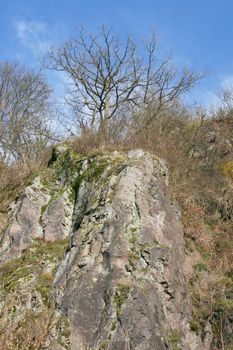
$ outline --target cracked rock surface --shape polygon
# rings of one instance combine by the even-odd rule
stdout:
[[[116,153],[109,155],[95,155],[82,158],[67,152],[62,161],[56,160],[52,167],[59,165],[59,174],[52,189],[45,189],[39,176],[23,193],[12,210],[12,219],[2,238],[1,253],[0,257],[2,264],[14,257],[20,258],[35,240],[41,239],[50,243],[70,237],[62,259],[53,261],[52,269],[54,273],[50,293],[54,308],[48,331],[41,347],[44,350],[105,350],[167,350],[192,350],[209,349],[197,334],[190,330],[190,304],[183,269],[184,250],[183,231],[176,212],[171,203],[167,185],[167,169],[160,160],[138,149],[126,155]],[[38,303],[44,302],[38,296]]]

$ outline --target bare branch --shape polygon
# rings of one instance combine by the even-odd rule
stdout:
[[[72,107],[74,114],[78,115],[82,124],[84,119],[89,128],[98,123],[100,131],[105,133],[104,138],[108,138],[109,121],[117,117],[119,110],[127,106],[130,112],[137,108],[141,108],[155,102],[158,107],[158,111],[165,105],[191,89],[200,76],[186,70],[180,73],[172,66],[172,56],[160,58],[157,42],[157,37],[155,33],[146,44],[144,50],[140,54],[134,41],[128,37],[123,44],[112,31],[102,27],[97,35],[88,34],[81,27],[76,38],[71,38],[61,47],[57,49],[51,49],[44,62],[47,68],[65,72],[71,81],[66,98],[67,103]]]
[[[19,65],[3,61],[0,65],[0,156],[4,161],[8,160],[12,161],[21,159],[32,158],[36,155],[37,150],[43,148],[48,143],[52,136],[48,122],[48,114],[50,107],[49,99],[51,92],[47,84],[42,76],[27,69]]]

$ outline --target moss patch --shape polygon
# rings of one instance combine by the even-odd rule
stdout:
[[[37,240],[24,252],[20,258],[11,260],[0,267],[0,290],[1,298],[4,302],[4,313],[7,313],[9,320],[7,324],[4,323],[4,317],[0,325],[0,343],[8,345],[2,349],[39,350],[46,339],[53,323],[54,306],[51,299],[51,289],[57,267],[63,255],[68,243],[68,239],[51,242],[45,242],[41,240]],[[62,340],[68,334],[68,327],[62,326],[63,333]],[[30,301],[31,309],[27,310],[26,303]]]
[[[130,288],[126,286],[122,286],[117,289],[115,294],[114,297],[114,301],[116,308],[117,317],[119,317],[121,313],[122,306],[126,301],[128,299],[128,295],[130,290]]]
[[[192,321],[190,324],[190,329],[197,334],[200,332],[201,328],[201,327],[200,323],[196,321]]]
[[[53,279],[55,271],[53,271],[51,275],[44,271],[45,264],[52,263],[56,266],[64,254],[64,251],[68,243],[67,239],[63,240],[59,240],[54,242],[48,242],[46,243],[40,240],[35,241],[33,245],[24,252],[20,258],[11,260],[0,267],[0,274],[1,282],[0,284],[6,294],[12,292],[23,282],[30,279],[35,278],[36,289],[41,292],[42,298],[47,304],[49,298],[48,294],[49,294]]]
[[[204,263],[200,262],[198,263],[193,266],[195,270],[200,272],[207,271],[208,271],[208,269],[206,265]]]
[[[107,349],[108,342],[107,341],[103,341],[100,345],[98,349],[99,350],[103,350]]]
[[[177,331],[179,330],[174,329],[171,334],[170,340],[173,350],[181,350],[179,343],[180,343],[181,337],[179,332]]]

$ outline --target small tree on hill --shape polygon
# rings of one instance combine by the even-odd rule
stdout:
[[[72,108],[81,128],[97,128],[106,142],[109,137],[109,127],[110,121],[117,117],[121,109],[131,111],[142,107],[156,100],[158,110],[164,105],[176,98],[181,94],[189,90],[201,76],[187,70],[178,73],[171,64],[171,57],[165,58],[160,58],[155,34],[144,47],[140,54],[136,44],[132,39],[128,38],[123,42],[109,30],[102,27],[97,35],[88,34],[81,28],[77,37],[69,40],[60,48],[50,50],[45,60],[45,65],[49,68],[58,71],[65,72],[69,79],[67,89],[66,101]]]
[[[49,102],[51,91],[46,81],[41,75],[30,70],[18,64],[7,62],[1,62],[0,65],[0,155],[2,160],[7,163],[14,161],[23,161],[36,159],[40,152],[48,143],[51,138],[52,133],[48,126]]]

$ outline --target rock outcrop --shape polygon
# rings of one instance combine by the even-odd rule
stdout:
[[[132,151],[126,156],[116,152],[110,155],[94,155],[87,157],[80,157],[75,152],[66,150],[57,153],[48,171],[35,179],[31,185],[27,187],[12,209],[12,217],[2,236],[0,261],[1,261],[0,273],[3,277],[0,287],[0,295],[1,329],[6,333],[14,328],[19,338],[29,311],[33,313],[33,321],[42,313],[48,318],[47,326],[36,349],[69,350],[129,350],[159,350],[172,349],[192,350],[209,349],[211,339],[203,339],[190,328],[191,319],[189,298],[183,270],[184,250],[183,230],[178,215],[172,205],[167,186],[167,169],[160,160],[142,151]],[[27,303],[16,299],[13,306],[8,307],[10,297],[16,293],[20,295],[27,294]],[[14,345],[14,339],[1,338],[6,342]],[[25,345],[19,345],[19,349],[26,349]],[[27,272],[19,271],[19,266]]]
[[[32,184],[26,188],[17,201],[12,207],[12,219],[8,227],[3,234],[2,240],[0,262],[4,262],[10,259],[19,257],[24,250],[31,244],[32,244],[34,239],[41,239],[47,241],[53,241],[59,239],[63,239],[69,236],[71,224],[71,219],[73,211],[73,206],[69,198],[69,193],[65,190],[60,193],[59,191],[59,187],[57,186],[51,190],[41,183],[40,177],[36,177]]]

